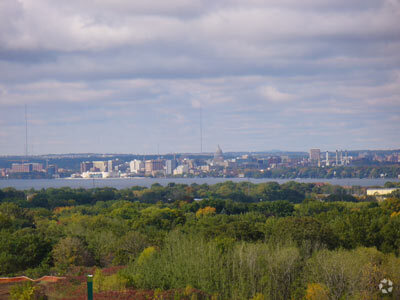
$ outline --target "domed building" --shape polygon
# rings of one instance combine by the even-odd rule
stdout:
[[[218,145],[217,149],[214,155],[213,162],[216,165],[225,163],[224,162],[224,160],[223,153],[219,145]]]

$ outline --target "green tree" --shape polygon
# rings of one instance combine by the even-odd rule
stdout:
[[[37,234],[35,230],[31,228],[23,228],[13,232],[5,231],[0,231],[0,272],[4,275],[10,275],[30,268],[34,268],[40,265],[40,264],[49,254],[51,250],[51,246],[49,242],[44,239],[41,235]]]
[[[71,266],[88,266],[93,265],[93,259],[86,246],[82,241],[82,240],[76,237],[67,237],[62,239],[54,246],[53,251],[53,257],[55,265],[59,268],[65,270]]]

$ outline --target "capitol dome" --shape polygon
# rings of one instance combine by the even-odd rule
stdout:
[[[223,154],[223,153],[219,145],[218,145],[217,149],[214,155],[214,160],[212,160],[216,163],[222,162],[224,161]]]

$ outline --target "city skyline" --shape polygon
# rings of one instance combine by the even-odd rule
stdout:
[[[164,156],[185,155],[214,156],[215,150],[213,151],[177,152],[178,151],[170,152],[150,152],[146,153],[132,152],[128,153],[118,152],[76,152],[54,153],[50,153],[34,154],[28,153],[28,157],[24,154],[0,154],[0,157],[13,157],[25,160],[26,158],[43,157],[49,157],[53,156],[60,157],[82,157],[101,156],[106,157],[124,155],[132,156],[131,155],[139,157],[159,157],[163,158]],[[326,155],[327,152],[334,157],[336,153],[354,152],[355,153],[364,153],[395,152],[399,152],[400,148],[382,149],[377,148],[375,149],[330,149],[322,148],[320,149],[315,147],[311,149],[299,150],[272,149],[251,151],[249,150],[232,150],[224,151],[224,154],[236,155],[243,154],[271,154],[282,155],[289,154],[294,155],[298,154],[310,156],[310,150],[319,150],[321,151],[320,155]]]
[[[321,176],[330,178],[353,177],[381,177],[400,178],[398,167],[400,160],[400,150],[394,151],[349,151],[337,150],[333,152],[323,152],[319,149],[310,149],[308,154],[303,152],[282,152],[270,154],[264,153],[224,153],[219,145],[214,153],[201,155],[197,154],[150,155],[146,156],[132,155],[85,155],[77,155],[68,158],[68,155],[32,157],[35,161],[29,161],[29,157],[23,157],[22,161],[18,161],[18,158],[0,157],[0,178],[12,179],[19,178],[48,178],[95,179],[145,177],[196,177],[200,178],[211,177],[245,178],[247,176],[258,178],[263,177],[283,177],[288,176],[292,178]],[[335,153],[334,157],[330,157],[329,153]],[[63,166],[58,168],[58,163]]]
[[[155,1],[137,2],[101,1],[94,7],[91,1],[83,0],[63,3],[46,0],[3,0],[0,6],[0,129],[0,155],[24,155],[26,151],[25,104],[27,108],[28,155],[72,153],[136,153],[141,154],[214,152],[218,144],[226,151],[267,151],[271,149],[308,152],[311,148],[332,149],[400,149],[400,2],[388,0],[324,1],[250,1],[243,3],[234,0],[212,1],[197,1],[173,0],[166,3]]]

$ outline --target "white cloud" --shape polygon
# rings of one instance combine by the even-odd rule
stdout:
[[[3,91],[0,95],[0,105],[6,106],[13,105],[33,104],[46,103],[79,102],[96,101],[104,99],[112,95],[113,91],[106,89],[94,89],[87,86],[87,84],[80,82],[67,82],[67,83],[55,81],[42,81],[26,84],[18,84],[9,88],[8,90]]]
[[[271,86],[261,86],[259,90],[261,95],[267,100],[269,101],[276,102],[285,102],[293,100],[297,98],[293,95],[288,93],[281,92],[275,88]]]

